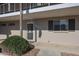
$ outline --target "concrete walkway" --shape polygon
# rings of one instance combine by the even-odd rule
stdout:
[[[0,53],[0,56],[9,56],[2,53]]]
[[[66,56],[70,55],[73,56],[78,55],[79,57],[79,46],[69,46],[59,45],[53,44],[41,43],[37,43],[35,44],[36,48],[39,48],[40,50],[40,52],[36,55],[41,56],[61,56],[63,52],[63,55],[68,55]]]
[[[40,52],[36,55],[39,56],[59,56],[61,54],[55,50],[46,48],[40,48]]]

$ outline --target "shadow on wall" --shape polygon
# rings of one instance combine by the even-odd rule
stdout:
[[[41,38],[42,35],[42,29],[41,29],[35,26],[35,42],[37,42],[37,37]],[[37,31],[38,31],[38,34],[37,34]],[[38,36],[37,36],[38,35]]]
[[[40,28],[39,30],[39,38],[41,38],[42,34],[42,30]]]
[[[54,33],[64,33],[64,32],[59,32],[58,31],[56,32],[55,30],[50,30],[48,28],[51,27],[51,22],[50,23],[48,23],[48,20],[46,21],[46,20],[40,20],[40,21],[37,21],[35,20],[35,23],[36,25],[34,25],[34,27],[35,28],[34,31],[35,31],[35,39],[37,41],[37,37],[41,38],[42,37],[42,31],[48,30],[47,31],[49,31],[49,32],[54,32]],[[11,30],[16,30],[19,31],[19,21],[16,22],[14,22],[15,23],[15,25],[13,25],[11,24],[10,26],[8,26],[9,23],[13,23],[13,22],[6,22],[7,26],[6,26],[3,24],[3,26],[0,26],[0,34],[6,35],[8,37],[9,35],[11,35]],[[76,30],[79,30],[78,24],[79,25],[79,20],[76,20],[77,23],[76,22],[74,27],[75,27],[75,30],[66,30],[70,32],[75,32]],[[25,21],[23,22],[23,30],[27,30],[27,25],[26,25],[28,23],[28,21]],[[69,21],[73,23],[71,25],[70,27],[71,27],[71,29],[72,29],[72,26],[74,22],[71,21]],[[57,26],[56,26],[56,29],[57,29]],[[62,26],[62,28],[65,28]],[[37,34],[37,31],[38,31],[38,34]],[[65,32],[65,33],[68,33],[68,32]],[[52,29],[52,28],[49,28]],[[48,24],[50,24],[48,25]],[[4,23],[4,22],[3,22]],[[0,23],[1,24],[1,23]],[[49,25],[50,25],[50,26]],[[32,34],[33,34],[33,33]],[[38,35],[38,36],[37,36]]]
[[[8,37],[9,37],[10,34],[11,36],[11,30],[19,30],[19,26],[17,26],[13,23],[15,22],[0,22],[0,35],[2,35]]]
[[[0,27],[0,34],[2,35],[6,35],[7,39],[11,33],[11,31],[6,27]]]
[[[13,23],[12,22],[8,22],[4,23],[5,22],[1,23],[0,22],[0,26],[2,23],[3,25],[1,26],[0,27],[0,35],[4,35],[8,38],[12,33],[11,34],[11,30],[15,31],[19,31],[19,22],[18,22],[14,25],[8,26],[9,23]],[[35,41],[37,41],[37,30],[38,32],[38,37],[41,38],[42,34],[42,29],[35,27],[33,28],[36,28],[32,30],[35,32],[32,32],[32,34],[35,33]],[[24,22],[23,26],[23,30],[27,30],[28,31],[27,28],[27,24],[26,26]],[[7,24],[5,25],[3,24]],[[27,33],[28,36],[28,32]],[[17,33],[16,34],[17,36]]]

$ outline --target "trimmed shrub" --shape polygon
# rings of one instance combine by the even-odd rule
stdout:
[[[1,47],[6,48],[17,55],[21,55],[25,53],[26,52],[27,52],[33,48],[34,48],[34,46],[30,44],[29,43],[28,41],[23,38],[19,36],[13,36],[9,37],[4,41],[0,44],[3,46]]]

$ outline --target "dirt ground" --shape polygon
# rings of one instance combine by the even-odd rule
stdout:
[[[37,49],[35,48],[25,54],[22,56],[36,56],[40,50],[41,49]]]

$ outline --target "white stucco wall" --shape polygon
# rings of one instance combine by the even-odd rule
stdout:
[[[42,20],[39,20],[36,22],[41,29],[42,34],[41,37],[38,36],[37,39],[38,42],[48,42],[48,43],[63,44],[63,45],[72,45],[73,46],[73,45],[76,45],[76,46],[79,45],[79,17],[78,18],[76,16],[75,19],[76,21],[75,21],[75,28],[76,30],[75,31],[50,31],[48,30],[48,21],[49,19],[48,20],[44,20],[42,19]],[[59,19],[69,19],[69,18],[74,18],[74,17],[68,17],[68,18],[59,18]],[[39,35],[39,31],[38,31],[38,35]],[[58,18],[57,18],[58,19]],[[53,19],[52,19],[53,20]],[[56,20],[56,19],[55,19]]]
[[[34,26],[38,27],[38,29],[37,29],[37,35],[36,35],[37,37],[36,38],[37,39],[37,42],[47,42],[48,43],[62,44],[62,45],[72,45],[72,46],[75,45],[75,46],[79,46],[79,16],[76,17],[57,17],[57,18],[53,18],[51,19],[51,18],[49,18],[48,19],[46,18],[46,19],[37,19],[32,21],[25,21],[23,22],[23,36],[24,38],[27,39],[27,24],[28,22],[33,22]],[[50,31],[48,30],[48,20],[56,20],[56,19],[70,19],[70,18],[75,18],[75,28],[76,30],[75,31],[64,31],[64,32],[62,31],[55,32],[55,31]],[[10,30],[10,33],[9,36],[11,36],[11,35],[20,35],[20,31],[19,31],[19,22],[18,21],[14,22],[15,23],[15,26],[14,27],[10,27],[8,28],[9,29],[5,28],[6,30],[5,32],[7,32],[8,29]],[[0,39],[5,39],[7,36],[6,34],[0,34]],[[41,37],[39,37],[39,29],[41,29]],[[34,38],[33,38],[35,40],[35,32],[34,32]],[[0,30],[1,32],[4,32],[4,30]],[[7,23],[10,23],[10,22],[7,22]],[[35,31],[35,30],[34,31]]]

